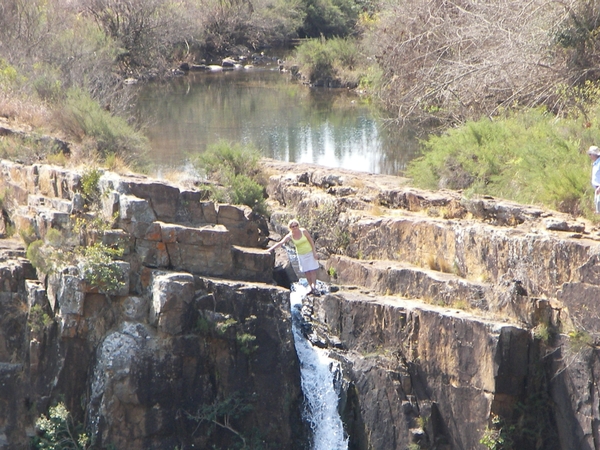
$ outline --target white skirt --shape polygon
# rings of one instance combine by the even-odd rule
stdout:
[[[314,257],[313,252],[308,253],[303,255],[298,255],[298,261],[300,269],[303,273],[310,271],[317,270],[319,269],[319,265],[317,261]]]

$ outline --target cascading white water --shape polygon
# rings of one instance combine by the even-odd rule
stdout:
[[[299,284],[292,286],[291,299],[292,324],[296,351],[300,362],[301,378],[302,387],[306,401],[305,417],[313,431],[313,450],[348,450],[348,439],[344,431],[342,421],[338,412],[339,393],[335,389],[334,377],[331,368],[334,362],[327,355],[325,350],[313,347],[302,333],[301,326],[303,319],[301,313],[302,300],[307,289]]]

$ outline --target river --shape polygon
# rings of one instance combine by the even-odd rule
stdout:
[[[188,157],[221,140],[255,146],[266,157],[289,162],[306,162],[327,166],[394,175],[399,175],[417,152],[417,141],[409,131],[398,132],[388,126],[375,109],[359,96],[344,89],[310,88],[292,79],[291,75],[267,68],[255,68],[235,71],[190,73],[165,83],[144,85],[141,89],[136,111],[144,122],[150,124],[148,131],[151,149],[149,155],[150,163],[165,169],[176,169],[186,165]]]

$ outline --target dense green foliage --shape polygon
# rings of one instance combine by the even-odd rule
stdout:
[[[97,288],[99,292],[113,294],[119,291],[124,284],[124,278],[123,269],[113,260],[123,255],[122,249],[114,249],[99,243],[94,244],[78,249],[79,257],[79,264],[83,278],[90,286]]]
[[[590,160],[582,149],[591,143],[600,141],[600,131],[588,129],[586,136],[581,131],[581,121],[573,119],[559,120],[542,109],[533,109],[520,113],[512,114],[501,120],[482,119],[448,131],[442,135],[430,137],[424,144],[424,154],[410,164],[407,172],[418,186],[434,189],[440,188],[465,189],[466,193],[486,194],[526,203],[543,204],[565,212],[577,214],[589,214],[591,210],[592,189],[590,183]]]
[[[356,86],[363,71],[367,72],[367,66],[362,63],[357,40],[350,38],[333,38],[328,40],[322,39],[312,39],[305,42],[298,46],[295,52],[294,61],[298,66],[303,75],[312,83],[319,79],[340,79],[345,84]]]
[[[304,0],[306,14],[306,18],[300,30],[300,35],[304,37],[314,38],[322,36],[327,37],[347,36],[353,33],[358,16],[360,11],[357,2],[353,0]]]
[[[92,204],[96,201],[99,201],[100,194],[99,185],[99,181],[102,174],[99,170],[95,169],[91,169],[86,171],[82,174],[81,181],[81,187],[82,193],[87,204]]]
[[[210,146],[204,153],[193,156],[192,161],[198,171],[205,174],[208,179],[216,183],[211,189],[211,196],[215,201],[246,205],[250,207],[256,212],[267,215],[264,187],[264,176],[259,165],[260,154],[257,149],[250,146],[243,146],[239,144],[231,144],[225,141]]]

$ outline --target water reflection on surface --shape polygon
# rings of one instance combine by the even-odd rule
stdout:
[[[306,88],[279,71],[261,69],[213,73],[197,73],[176,79],[166,84],[143,86],[138,105],[139,115],[151,124],[148,134],[151,142],[150,162],[163,167],[176,168],[185,164],[188,155],[204,151],[210,145],[222,140],[252,144],[266,157],[284,161],[313,163],[331,167],[338,167],[376,173],[399,174],[416,154],[416,141],[407,130],[400,135],[385,127],[374,111],[354,94],[340,89]]]

